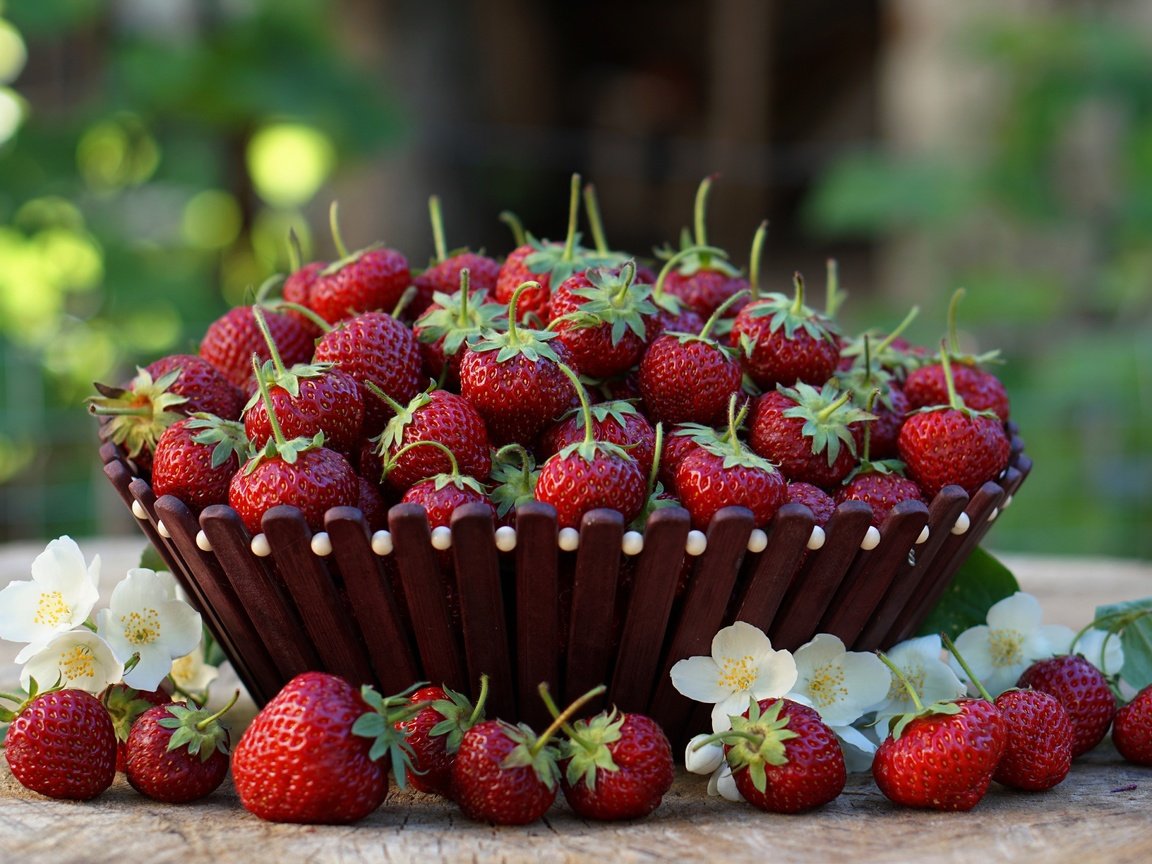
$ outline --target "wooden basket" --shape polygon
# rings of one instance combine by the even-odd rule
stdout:
[[[1011,463],[998,482],[988,482],[971,497],[958,487],[947,487],[928,505],[907,501],[896,507],[877,535],[868,505],[844,502],[822,531],[804,505],[786,504],[765,531],[753,530],[751,512],[737,506],[720,511],[704,534],[691,531],[687,511],[675,507],[654,512],[641,536],[627,531],[617,511],[597,510],[585,515],[578,536],[558,530],[553,508],[539,503],[518,508],[515,529],[496,532],[483,509],[464,506],[454,514],[450,531],[430,532],[423,508],[403,504],[390,508],[387,531],[372,533],[358,508],[333,508],[326,513],[324,532],[312,534],[298,509],[281,505],[265,514],[262,535],[252,538],[229,506],[211,505],[196,520],[185,504],[172,496],[157,497],[115,445],[100,448],[106,475],[194,602],[257,704],[266,703],[294,674],[320,668],[395,693],[422,679],[476,695],[481,672],[492,680],[488,715],[543,725],[548,717],[535,690],[545,680],[563,704],[601,682],[608,686],[605,702],[655,717],[678,746],[692,733],[709,728],[708,708],[676,693],[667,671],[680,658],[709,653],[713,634],[736,619],[765,629],[777,648],[795,649],[821,631],[836,634],[857,651],[886,647],[913,634],[1032,467],[1012,427]]]

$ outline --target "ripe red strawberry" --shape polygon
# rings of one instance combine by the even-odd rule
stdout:
[[[1065,709],[1055,697],[1038,690],[1009,689],[996,697],[995,704],[1004,718],[1007,733],[1005,751],[993,776],[995,781],[1013,788],[1031,791],[1047,790],[1060,783],[1068,774],[1072,761],[1073,727]]]
[[[165,431],[156,446],[152,466],[152,487],[156,496],[172,495],[186,504],[196,515],[208,505],[226,503],[232,477],[249,455],[249,444],[244,428],[239,422],[224,420],[209,414],[200,414],[176,422]]]
[[[565,360],[566,352],[562,345],[553,347],[548,340],[555,339],[556,333],[528,329],[516,323],[516,310],[523,293],[532,288],[533,283],[525,283],[510,301],[507,333],[489,331],[486,336],[468,347],[461,362],[460,375],[460,393],[473,404],[485,421],[492,443],[497,446],[513,442],[530,444],[549,423],[573,403],[572,385],[558,366]]]
[[[86,692],[66,689],[37,693],[34,682],[29,697],[14,711],[0,707],[0,722],[10,722],[5,741],[5,756],[14,777],[26,788],[52,798],[82,800],[94,799],[112,784],[116,770],[116,738],[111,719],[102,702]]]
[[[666,491],[673,495],[677,495],[676,472],[680,464],[687,455],[700,446],[698,439],[703,435],[707,439],[716,438],[716,433],[712,427],[699,424],[685,423],[674,426],[671,434],[664,436],[658,469],[658,479]]]
[[[819,390],[805,383],[798,383],[795,387],[766,392],[754,405],[748,442],[754,452],[773,463],[791,480],[804,481],[823,488],[834,488],[847,476],[857,462],[857,434],[863,436],[863,424],[871,416],[850,402],[851,394],[829,383]]]
[[[412,748],[412,760],[407,772],[408,782],[422,792],[452,797],[452,766],[465,733],[484,718],[483,708],[487,693],[488,682],[485,675],[481,681],[481,693],[475,705],[463,694],[442,686],[426,686],[415,690],[408,699],[412,704],[421,706],[416,714],[397,724],[397,729],[405,734],[407,743]]]
[[[525,503],[535,500],[535,490],[539,473],[534,456],[519,444],[508,444],[496,451],[493,457],[493,466],[490,480],[491,484],[490,499],[496,507],[499,521],[503,524],[515,525],[515,508]]]
[[[1080,655],[1061,655],[1045,660],[1037,661],[1028,667],[1017,682],[1017,686],[1042,691],[1055,697],[1066,709],[1074,730],[1072,758],[1076,758],[1095,747],[1107,734],[1117,710],[1116,699],[1103,673]]]
[[[311,310],[310,300],[312,287],[320,273],[328,266],[328,262],[316,261],[307,264],[296,265],[285,280],[281,290],[282,299],[287,303]],[[289,306],[281,310],[287,315],[299,321],[313,340],[319,338],[323,331],[313,318],[298,310]]]
[[[125,749],[125,773],[129,782],[138,792],[152,799],[169,803],[186,803],[208,796],[221,785],[229,767],[229,731],[219,721],[220,716],[234,704],[235,696],[224,711],[214,713],[205,708],[189,707],[185,702],[173,702],[154,706],[143,713],[132,727]]]
[[[655,810],[671,787],[674,777],[674,765],[669,742],[663,730],[656,721],[642,714],[621,712],[615,709],[572,723],[561,750],[561,787],[568,804],[579,817],[601,821],[613,821],[644,818]]]
[[[592,421],[592,437],[597,441],[614,444],[626,450],[636,461],[645,477],[650,473],[655,455],[655,430],[641,412],[628,401],[608,401],[591,405]],[[580,442],[584,437],[583,413],[578,410],[570,413],[549,428],[541,437],[539,449],[542,456],[549,456],[558,452],[566,446]]]
[[[459,369],[466,342],[479,339],[487,331],[502,328],[506,307],[486,301],[487,294],[471,288],[470,271],[463,268],[457,283],[459,290],[433,294],[433,301],[413,324],[413,332],[419,342],[425,369],[430,376],[453,388],[459,386]]]
[[[724,742],[725,756],[738,790],[747,801],[763,811],[778,813],[799,813],[822,806],[839,796],[846,784],[846,767],[842,751],[835,735],[814,709],[784,698],[769,698],[751,704],[741,717],[734,718],[731,731],[715,736]]]
[[[454,294],[461,285],[461,271],[469,271],[472,289],[479,292],[484,299],[494,293],[501,263],[485,255],[471,252],[466,249],[449,252],[444,237],[442,212],[438,196],[431,196],[429,200],[429,210],[435,246],[435,257],[428,267],[412,280],[417,294],[406,310],[413,317],[419,317],[431,305],[436,293]]]
[[[232,760],[233,779],[243,807],[263,819],[275,822],[327,824],[354,823],[377,809],[387,795],[389,770],[403,788],[409,757],[403,738],[394,725],[414,713],[405,693],[385,698],[368,686],[358,690],[341,677],[321,672],[307,672],[296,676],[259,712],[237,743]]]
[[[645,408],[650,420],[667,424],[690,422],[710,425],[720,422],[724,416],[731,396],[740,390],[742,376],[739,364],[729,350],[709,336],[720,317],[737,298],[733,297],[714,312],[698,335],[668,332],[651,342],[643,355],[639,369],[639,384]]]
[[[646,496],[646,476],[635,459],[617,445],[595,440],[593,415],[580,381],[572,370],[562,364],[561,369],[570,379],[580,400],[583,423],[583,438],[580,442],[567,445],[548,458],[540,468],[535,493],[538,500],[556,508],[558,526],[578,528],[585,513],[598,508],[610,508],[620,512],[625,523],[629,523],[641,512]]]
[[[639,361],[647,345],[647,319],[656,314],[657,308],[650,302],[651,286],[634,282],[636,267],[634,261],[628,261],[620,269],[595,267],[570,276],[554,292],[551,299],[551,329],[559,334],[559,339],[568,350],[571,364],[578,373],[593,378],[607,378],[625,373]]]
[[[438,449],[450,462],[450,472],[434,474],[410,486],[400,499],[404,503],[418,504],[425,509],[430,527],[450,527],[452,514],[458,507],[471,503],[487,505],[495,519],[496,511],[484,488],[475,478],[461,474],[455,457],[448,448],[436,441],[416,441],[397,451],[397,458],[416,449]]]
[[[738,438],[738,429],[747,410],[735,411],[736,396],[730,402],[728,431],[712,441],[702,436],[696,440],[699,446],[681,460],[676,470],[676,488],[682,504],[691,515],[693,526],[703,531],[718,511],[726,506],[743,506],[752,511],[755,527],[764,527],[787,500],[786,481],[771,463],[750,451]]]
[[[751,300],[736,316],[730,335],[731,344],[739,350],[741,363],[746,373],[763,390],[771,390],[779,384],[792,386],[799,381],[820,387],[831,378],[839,362],[840,340],[834,325],[823,315],[804,304],[804,281],[798,272],[794,277],[795,293],[791,298],[777,292]]]
[[[376,245],[348,253],[341,237],[337,220],[337,211],[334,204],[330,216],[333,238],[340,258],[321,270],[309,289],[309,307],[331,324],[371,311],[393,312],[410,284],[411,276],[407,259],[398,251]]]
[[[872,351],[870,337],[864,336],[864,354],[861,359],[837,373],[835,379],[840,388],[851,392],[853,400],[857,405],[866,405],[875,418],[868,425],[871,458],[875,460],[895,459],[898,454],[898,435],[910,406],[907,397],[897,384],[892,374],[880,367]]]
[[[1117,711],[1113,723],[1112,740],[1121,756],[1128,761],[1138,765],[1152,766],[1152,685],[1142,689],[1132,700]]]
[[[802,481],[795,481],[787,483],[787,499],[789,503],[795,502],[807,506],[815,518],[815,524],[822,526],[826,525],[836,510],[837,505],[835,501],[828,493],[816,486]]]
[[[876,466],[886,463],[868,463],[872,470],[864,470],[849,477],[837,492],[835,499],[837,504],[850,500],[861,501],[868,504],[872,510],[871,524],[879,530],[895,505],[907,500],[923,501],[919,486],[896,469],[889,468],[876,470]]]
[[[396,401],[404,404],[421,392],[426,383],[422,375],[422,363],[419,346],[411,329],[385,312],[367,312],[343,322],[325,335],[316,344],[313,360],[318,363],[330,363],[360,383],[365,408],[364,433],[367,438],[379,434],[391,416],[391,409],[363,384],[369,380]]]
[[[431,447],[408,448],[402,456],[396,456],[407,445],[422,441],[436,441],[449,449],[455,458],[461,473],[482,482],[487,480],[491,470],[490,442],[483,419],[467,399],[445,390],[432,390],[417,396],[405,405],[395,403],[392,407],[395,412],[379,438],[378,449],[384,458],[385,481],[395,491],[402,492],[420,480],[451,471],[448,456]]]
[[[1001,422],[1006,421],[1009,415],[1009,400],[1003,383],[993,374],[963,362],[954,362],[951,369],[957,394],[966,406],[974,411],[989,411],[997,415]],[[949,399],[943,366],[938,363],[922,366],[908,374],[904,389],[911,410],[945,403]]]
[[[252,381],[251,354],[256,353],[263,362],[270,357],[266,341],[256,320],[253,306],[240,306],[230,310],[209,325],[200,343],[199,354],[224,374],[232,384],[244,392],[250,392]],[[305,362],[313,355],[313,333],[298,318],[264,309],[266,322],[284,363],[288,365]]]
[[[930,706],[915,715],[905,715],[879,747],[873,760],[872,773],[881,792],[893,802],[906,807],[952,811],[969,811],[984,797],[1003,753],[1007,734],[1004,720],[997,708],[987,700],[962,698],[953,702]]]
[[[122,683],[116,683],[107,688],[98,696],[112,720],[117,742],[116,771],[123,772],[125,763],[125,746],[132,727],[138,718],[151,707],[168,703],[172,695],[161,689],[150,691],[137,690]]]
[[[145,367],[154,382],[175,370],[180,370],[168,390],[186,398],[180,407],[181,413],[190,414],[203,412],[214,414],[225,419],[238,419],[243,407],[244,393],[234,385],[213,365],[198,355],[176,354],[163,357]]]
[[[920,487],[926,498],[931,499],[946,485],[957,484],[971,495],[984,483],[997,477],[1007,465],[1011,447],[1000,418],[990,412],[976,412],[964,406],[950,385],[948,403],[910,413],[901,428],[897,442],[900,458],[906,464],[908,474]],[[947,379],[951,381],[950,364],[945,356],[944,366]]]

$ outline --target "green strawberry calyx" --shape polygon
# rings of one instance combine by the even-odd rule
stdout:
[[[165,706],[169,716],[159,720],[157,725],[172,731],[167,747],[168,752],[184,748],[193,756],[198,756],[202,762],[208,760],[216,752],[228,753],[230,744],[229,729],[219,721],[235,704],[240,696],[237,689],[227,704],[215,713],[203,706],[190,707],[182,703],[172,703]]]
[[[777,698],[763,712],[757,699],[750,697],[748,710],[745,714],[731,717],[731,729],[703,739],[694,746],[698,748],[710,743],[723,743],[727,748],[726,759],[732,771],[747,769],[756,791],[764,792],[767,784],[766,766],[781,766],[789,763],[786,742],[800,737],[799,733],[787,728],[791,718],[782,714],[786,699]]]
[[[568,737],[561,745],[562,758],[567,759],[566,778],[570,786],[583,781],[589,790],[595,790],[598,771],[616,772],[620,770],[614,759],[609,745],[620,740],[625,716],[614,706],[609,713],[602,712],[589,719],[575,721],[566,732]]]
[[[798,272],[793,275],[794,293],[792,298],[780,293],[770,293],[747,305],[742,311],[745,316],[755,319],[769,317],[769,331],[774,334],[782,330],[785,339],[793,339],[800,330],[813,339],[829,341],[835,338],[835,329],[831,321],[804,304],[804,279]],[[741,345],[746,356],[750,356],[755,342],[748,334],[744,334]]]
[[[563,752],[550,743],[552,737],[563,729],[570,737],[574,728],[569,724],[573,716],[587,703],[605,692],[605,685],[598,685],[582,695],[561,712],[550,695],[547,683],[542,683],[537,686],[539,694],[553,717],[552,723],[538,737],[530,728],[523,724],[518,727],[519,737],[508,736],[519,743],[505,758],[502,767],[532,766],[538,778],[550,788],[554,788],[559,779],[558,760]]]
[[[100,698],[112,720],[117,740],[122,743],[126,741],[133,724],[139,716],[152,707],[154,703],[140,696],[140,691],[124,685],[108,687]]]
[[[893,740],[898,740],[911,722],[922,717],[945,715],[955,715],[961,712],[961,706],[954,701],[935,702],[925,706],[913,684],[900,668],[896,666],[886,654],[878,651],[877,656],[888,667],[895,678],[905,689],[914,705],[913,711],[893,716],[890,722],[890,734]]]
[[[432,701],[428,706],[443,718],[428,731],[431,737],[445,737],[445,751],[449,754],[457,753],[465,733],[484,718],[484,710],[489,692],[489,679],[487,675],[480,675],[480,693],[474,705],[466,695],[445,687],[444,690],[446,698]]]
[[[386,457],[391,449],[400,447],[406,430],[414,421],[416,412],[433,402],[431,394],[435,387],[434,381],[426,391],[415,396],[406,404],[402,404],[388,395],[374,382],[366,379],[363,384],[376,396],[387,404],[393,413],[381,434],[374,439],[377,443],[375,450],[377,454]]]
[[[733,393],[729,400],[727,429],[720,435],[693,437],[697,444],[707,451],[723,459],[722,467],[727,470],[736,467],[752,468],[769,473],[775,473],[778,467],[769,460],[760,456],[744,445],[738,435],[749,410],[747,400],[737,410],[738,394]]]
[[[496,507],[498,516],[503,517],[519,505],[535,500],[535,488],[539,474],[533,455],[521,445],[513,442],[498,449],[493,455],[490,483],[494,484],[489,496]]]
[[[469,343],[472,350],[477,352],[496,351],[496,362],[503,363],[518,355],[522,355],[533,363],[544,359],[558,364],[561,358],[547,342],[559,336],[557,332],[520,327],[517,323],[517,310],[520,297],[527,290],[541,287],[538,282],[526,281],[518,286],[509,302],[507,314],[507,331],[499,332],[493,329],[482,331],[479,338]]]
[[[596,440],[594,436],[594,424],[592,411],[584,385],[574,371],[567,364],[559,363],[558,367],[572,383],[580,403],[580,415],[584,436],[582,440],[566,446],[556,454],[556,458],[565,459],[577,453],[585,461],[592,462],[598,453],[628,460],[634,459],[625,449],[615,444]]]
[[[456,294],[448,295],[438,291],[433,294],[434,307],[425,312],[418,321],[417,336],[419,341],[428,344],[443,340],[442,349],[446,356],[455,356],[468,340],[479,338],[485,331],[495,329],[497,322],[506,312],[504,305],[484,301],[487,293],[480,291],[470,292],[470,270],[464,267],[460,272],[461,286]]]
[[[867,331],[848,341],[841,349],[841,356],[853,360],[853,372],[860,368],[863,360],[863,374],[874,374],[889,369],[905,374],[921,365],[921,359],[913,354],[893,347],[896,341],[919,314],[919,307],[913,306],[895,329],[883,336],[873,331]]]
[[[851,391],[854,403],[865,403],[867,411],[873,411],[875,403],[871,394],[875,391],[877,399],[890,411],[895,409],[891,396],[893,375],[881,366],[875,363],[870,334],[864,333],[861,338],[863,355],[861,363],[858,359],[847,371],[839,372],[835,376],[842,389]]]
[[[235,459],[242,464],[251,456],[251,444],[241,421],[227,420],[206,412],[196,412],[190,416],[185,428],[198,431],[192,438],[195,443],[213,446],[210,462],[212,468],[217,468]]]
[[[581,178],[579,174],[573,174],[570,184],[570,197],[566,238],[563,244],[546,241],[540,241],[528,234],[526,243],[534,250],[524,258],[524,264],[530,272],[537,276],[548,275],[551,286],[557,287],[575,273],[597,265],[610,265],[618,262],[618,256],[613,255],[605,256],[581,246],[577,226],[579,214]]]
[[[652,302],[658,307],[673,315],[677,315],[685,304],[677,295],[665,293],[665,285],[669,276],[677,267],[690,261],[698,263],[703,255],[721,262],[726,259],[727,253],[721,248],[703,245],[694,245],[689,241],[684,241],[688,243],[680,251],[673,253],[669,250],[657,251],[658,256],[667,259],[659,272],[651,294]],[[687,265],[690,272],[679,271],[683,275],[690,275],[700,268],[690,263]]]
[[[93,382],[99,395],[87,398],[88,409],[93,415],[110,418],[101,430],[101,437],[123,447],[129,458],[134,458],[145,450],[151,451],[165,430],[184,416],[182,412],[172,410],[188,401],[186,397],[170,390],[183,371],[183,367],[178,367],[155,379],[147,369],[137,366],[137,374],[126,389]]]
[[[585,271],[591,286],[573,289],[572,294],[583,299],[578,309],[557,318],[549,323],[549,330],[558,322],[568,323],[575,329],[586,329],[609,326],[612,346],[618,345],[628,331],[642,339],[646,336],[646,317],[656,314],[658,308],[650,301],[652,286],[634,283],[636,267],[635,261],[630,259],[618,270],[599,266]]]
[[[799,382],[792,389],[778,384],[778,390],[796,404],[782,412],[784,417],[799,419],[803,421],[801,433],[812,441],[811,450],[814,456],[825,452],[828,465],[833,465],[839,456],[842,447],[847,447],[850,453],[856,455],[855,441],[849,428],[849,423],[874,421],[875,416],[851,403],[852,392],[848,390],[841,391],[832,383],[827,383],[819,390],[807,383]]]
[[[410,702],[407,697],[424,684],[420,681],[397,694],[385,696],[369,685],[362,686],[360,693],[361,698],[370,710],[359,716],[352,725],[351,732],[354,736],[371,739],[372,743],[367,757],[374,762],[388,756],[391,773],[401,790],[407,786],[407,771],[413,769],[413,751],[407,740],[408,734],[401,726],[426,707],[428,702]]]
[[[458,461],[451,449],[441,442],[433,440],[416,440],[404,445],[388,458],[384,465],[383,478],[387,478],[388,474],[394,469],[399,459],[405,454],[418,447],[433,447],[438,449],[446,455],[450,464],[450,471],[423,478],[420,482],[431,480],[437,492],[451,484],[460,489],[470,489],[483,495],[488,494],[480,482],[471,476],[460,473]]]
[[[252,363],[259,394],[264,403],[270,427],[273,433],[263,448],[253,454],[242,469],[246,475],[251,474],[263,460],[279,457],[288,465],[294,465],[301,454],[324,446],[325,437],[322,429],[311,438],[301,436],[290,440],[286,438],[271,401],[268,383],[264,376],[258,355],[253,352]]]
[[[289,368],[285,366],[267,323],[263,310],[258,306],[252,306],[253,316],[269,350],[270,358],[262,365],[262,372],[269,384],[281,387],[294,399],[299,398],[300,388],[300,380],[322,377],[334,366],[330,363],[322,363],[310,364],[298,363]],[[257,390],[249,400],[245,407],[245,411],[251,409],[262,398]]]

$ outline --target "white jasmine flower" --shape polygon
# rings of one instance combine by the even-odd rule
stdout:
[[[795,684],[797,673],[795,661],[789,652],[774,650],[769,639],[763,631],[745,622],[739,621],[720,630],[712,641],[710,657],[698,656],[678,661],[670,671],[673,684],[680,693],[693,700],[714,704],[712,715],[713,731],[720,732],[730,728],[730,716],[742,714],[748,708],[750,700],[784,696]]]
[[[830,634],[819,634],[797,650],[794,655],[798,678],[788,698],[814,708],[826,724],[833,728],[849,726],[884,699],[890,690],[891,672],[874,653],[848,652],[840,638]]]
[[[27,691],[34,678],[41,689],[53,686],[58,681],[63,688],[84,690],[95,695],[121,680],[123,668],[108,644],[96,634],[87,629],[79,629],[57,635],[26,661],[21,673],[21,684]]]
[[[219,669],[205,662],[203,652],[203,646],[199,644],[192,651],[174,660],[171,666],[170,676],[174,685],[180,690],[186,693],[196,694],[205,692],[219,675]]]
[[[875,739],[876,727],[870,727],[864,730],[859,729],[854,726],[838,726],[832,728],[838,738],[845,761],[847,771],[851,773],[860,773],[870,771],[878,744]],[[886,728],[882,731],[887,732]]]
[[[955,639],[956,649],[993,698],[1013,686],[1031,663],[1066,651],[1075,635],[1070,628],[1059,625],[1042,625],[1042,609],[1035,597],[1023,592],[1018,592],[992,605],[987,614],[987,624],[969,628]],[[951,662],[957,673],[964,677],[958,663],[952,657]],[[977,691],[973,684],[968,689],[974,695]]]
[[[1079,654],[1095,666],[1107,677],[1119,674],[1124,664],[1125,656],[1120,636],[1101,629],[1092,628],[1084,632],[1075,643],[1075,653]],[[1070,643],[1056,653],[1070,652],[1073,647]]]
[[[885,654],[909,681],[925,706],[934,702],[952,700],[964,695],[965,686],[945,660],[942,642],[937,634],[907,640],[893,647]],[[914,712],[916,708],[906,688],[896,675],[891,674],[888,693],[877,709],[877,726],[881,732],[886,733],[888,720],[898,714]]]
[[[36,557],[31,566],[32,581],[13,581],[0,592],[0,638],[11,641],[29,643],[17,654],[16,663],[24,663],[44,648],[55,636],[81,626],[87,619],[99,597],[100,560],[98,555],[87,565],[79,547],[70,537],[64,536],[50,542],[42,553]]]
[[[173,660],[187,654],[198,645],[202,634],[201,615],[176,597],[176,582],[170,573],[138,568],[130,571],[112,592],[108,608],[101,611],[98,617],[98,633],[107,640],[118,658],[125,662],[134,654],[139,654],[139,661],[124,677],[125,684],[140,690],[154,690],[171,670]]]
[[[715,773],[724,761],[724,748],[723,744],[714,740],[710,741],[711,735],[699,734],[690,739],[685,752],[685,767],[689,772],[702,775]]]
[[[725,762],[710,776],[707,792],[710,796],[718,795],[729,801],[740,802],[744,800],[742,795],[736,785],[730,766]]]

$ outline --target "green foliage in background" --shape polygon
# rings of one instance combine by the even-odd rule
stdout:
[[[808,203],[809,226],[827,235],[883,238],[900,234],[919,237],[942,281],[923,288],[931,300],[922,319],[942,331],[942,309],[955,286],[969,291],[960,309],[963,326],[977,336],[981,348],[1000,347],[1008,363],[999,369],[1013,399],[1013,413],[1036,465],[1014,506],[1003,514],[990,539],[996,547],[1030,551],[1152,557],[1152,291],[1152,42],[1139,28],[1084,15],[1068,13],[979,27],[965,47],[994,80],[997,109],[977,145],[932,159],[906,160],[885,152],[857,153],[836,164]]]
[[[285,267],[288,226],[308,238],[302,211],[338,167],[387,143],[399,131],[399,120],[378,72],[352,60],[334,32],[326,4],[294,0],[152,4],[130,17],[97,0],[40,0],[0,5],[0,400],[0,539],[100,531],[94,497],[103,482],[95,454],[95,424],[80,407],[96,379],[115,383],[130,375],[132,364],[195,346],[207,323],[267,275]]]

